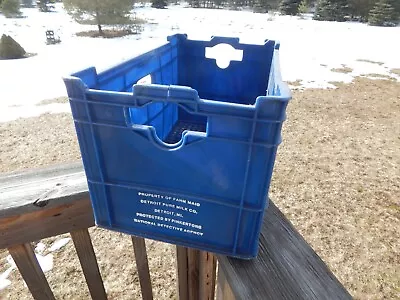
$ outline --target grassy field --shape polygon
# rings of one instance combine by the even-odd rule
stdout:
[[[288,119],[285,123],[283,133],[283,143],[279,149],[270,192],[270,196],[356,299],[400,299],[400,293],[400,199],[400,83],[389,80],[370,80],[358,77],[351,85],[338,84],[335,90],[310,89],[303,91],[295,91],[293,100],[288,107]],[[37,118],[19,120],[0,124],[0,173],[77,160],[80,156],[70,115],[43,115]],[[128,236],[99,229],[90,229],[102,274],[110,299],[140,299],[139,288],[131,242]],[[88,299],[88,293],[73,245],[70,241],[65,247],[54,253],[54,268],[46,274],[57,299]],[[169,245],[151,241],[147,241],[155,299],[176,299],[176,290],[174,248]],[[11,285],[0,292],[0,299],[30,299],[29,292],[15,269],[10,275]],[[8,252],[0,251],[0,272],[6,271],[7,266],[4,259]],[[55,238],[42,241],[49,246]]]

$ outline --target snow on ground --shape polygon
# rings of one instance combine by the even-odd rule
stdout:
[[[40,241],[35,248],[35,254],[38,260],[38,262],[44,272],[47,272],[53,269],[54,264],[53,263],[53,258],[54,258],[52,253],[48,253],[47,255],[43,255],[43,253],[46,249],[46,245]],[[15,263],[11,255],[7,255],[5,259],[7,268],[3,273],[0,273],[0,291],[5,288],[11,284],[11,282],[8,278],[11,273],[16,267]],[[60,238],[55,240],[51,246],[46,251],[51,252],[57,251],[63,248],[72,238]]]
[[[11,284],[11,281],[7,279],[12,270],[12,268],[8,268],[4,273],[0,274],[0,292],[3,288],[4,289]]]
[[[38,54],[27,59],[15,60],[0,60],[0,121],[7,121],[22,117],[34,116],[46,112],[69,112],[69,105],[57,103],[39,106],[35,105],[42,100],[67,95],[61,76],[90,66],[96,66],[99,71],[165,43],[167,36],[176,33],[187,33],[192,39],[208,39],[213,35],[240,37],[241,42],[252,43],[262,43],[266,38],[281,41],[280,59],[283,78],[287,81],[298,81],[303,89],[313,87],[319,88],[334,87],[329,83],[337,81],[349,82],[356,76],[374,73],[390,76],[400,81],[400,76],[390,73],[391,68],[400,68],[400,42],[394,38],[400,36],[400,27],[390,28],[371,27],[364,24],[354,23],[319,22],[311,20],[310,15],[304,18],[269,14],[258,14],[247,11],[235,11],[185,8],[184,5],[172,6],[165,10],[159,10],[148,7],[140,7],[135,9],[137,16],[147,20],[143,34],[114,39],[76,37],[75,33],[84,30],[94,29],[97,27],[77,24],[64,12],[62,4],[58,3],[54,13],[41,13],[36,8],[22,9],[25,18],[7,19],[0,15],[0,33],[10,34],[29,52]],[[62,42],[57,45],[45,45],[45,29],[53,29],[61,38]],[[333,72],[334,68],[345,67],[351,68],[350,73]]]
[[[49,249],[49,251],[55,251],[59,250],[65,246],[71,239],[69,238],[61,238],[63,239],[56,240]]]

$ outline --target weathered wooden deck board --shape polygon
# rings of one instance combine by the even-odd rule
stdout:
[[[218,255],[219,265],[231,287],[236,299],[261,299],[266,300],[289,299],[303,300],[344,299],[353,299],[350,295],[325,264],[275,205],[270,202],[261,231],[259,254],[254,260],[241,260]]]
[[[58,206],[63,203],[70,203],[75,199],[88,198],[88,189],[85,175],[81,162],[68,165],[59,165],[44,169],[30,170],[25,172],[4,174],[0,176],[0,218],[24,214],[31,212],[39,211],[44,207],[48,208],[54,205]]]
[[[236,300],[231,288],[228,283],[226,277],[222,271],[221,268],[219,268],[218,273],[218,284],[216,300]]]
[[[49,205],[43,207],[38,210],[24,214],[24,209],[15,209],[21,213],[19,214],[7,217],[0,217],[0,249],[15,245],[36,241],[41,239],[66,233],[76,230],[89,228],[94,225],[93,211],[87,194],[82,198],[72,198],[68,201],[62,201],[58,202],[58,198],[49,200]],[[27,210],[30,210],[26,205]]]
[[[94,225],[94,220],[84,171],[81,162],[67,165],[59,165],[43,169],[30,170],[25,172],[4,174],[0,176],[0,248],[26,243],[48,237],[70,232],[76,230],[85,229]]]

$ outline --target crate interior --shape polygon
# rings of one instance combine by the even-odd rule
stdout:
[[[161,47],[110,69],[95,76],[96,89],[115,91],[131,92],[134,84],[138,83],[188,86],[196,90],[202,99],[231,103],[250,105],[254,104],[257,97],[266,94],[274,48],[274,44],[267,46],[257,46],[249,45],[243,48],[243,61],[231,61],[228,68],[222,69],[217,66],[216,60],[205,58],[206,45],[202,42],[187,40],[174,47]],[[159,138],[165,142],[172,144],[178,142],[185,130],[206,132],[207,117],[189,113],[177,104],[165,102],[154,102],[139,108],[130,108],[131,123],[143,125],[153,126]]]
[[[166,143],[171,144],[175,144],[181,140],[182,134],[185,130],[204,132],[206,132],[206,127],[207,121],[206,117],[194,115],[186,112],[176,104],[164,102],[155,102],[140,108],[130,108],[130,121],[135,124],[146,125],[154,127],[158,137],[160,139]]]
[[[168,102],[155,102],[146,105],[140,108],[130,108],[130,123],[153,126],[159,139],[168,144],[173,144],[177,143],[181,140],[183,132],[187,130],[189,131],[206,132],[207,122],[207,117],[199,115],[191,114],[177,104]],[[129,88],[125,91],[130,92],[131,88],[134,84],[146,84],[179,85],[178,78],[172,75],[173,62],[172,60],[170,65],[159,69],[153,73],[135,81],[136,78],[125,78],[125,82],[130,82]]]

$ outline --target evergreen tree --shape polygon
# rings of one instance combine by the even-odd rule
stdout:
[[[279,0],[255,0],[254,4],[253,5],[254,11],[262,13],[266,13],[270,10],[274,10],[279,8]]]
[[[215,1],[214,3],[216,8],[223,8],[225,5],[226,4],[224,0],[215,0]]]
[[[280,5],[280,10],[283,14],[290,15],[297,15],[299,11],[299,8],[301,0],[282,0],[281,4]]]
[[[129,25],[133,23],[130,17],[130,12],[133,7],[133,0],[109,0],[105,1],[93,0],[64,0],[64,6],[69,14],[79,23],[87,22],[91,22],[97,25],[100,36],[104,34],[102,28],[103,25]]]
[[[308,5],[307,0],[302,0],[298,8],[298,12],[301,14],[303,14],[307,13],[309,8]]]
[[[314,7],[316,4],[317,0],[307,0],[305,1],[308,7]]]
[[[396,26],[398,23],[398,17],[395,9],[394,2],[393,0],[380,0],[380,1],[376,3],[376,4],[370,12],[368,20],[369,25],[380,26]]]
[[[239,6],[236,0],[228,0],[228,5],[230,9],[237,10]]]
[[[199,8],[200,6],[200,1],[198,0],[188,0],[189,5],[193,8]]]
[[[0,40],[0,58],[5,59],[16,59],[24,57],[26,53],[22,46],[18,43],[10,36],[3,34]],[[3,3],[7,1],[5,0],[4,0]]]
[[[253,7],[253,11],[259,13],[267,13],[269,9],[268,6],[268,1],[264,0],[257,0],[254,5]]]
[[[47,12],[48,11],[47,8],[47,0],[40,0],[36,1],[37,6],[39,10],[39,11],[43,12]]]
[[[368,20],[368,16],[370,11],[374,6],[376,4],[377,0],[349,0],[349,13],[351,17],[351,19],[356,20],[358,20],[362,22],[366,22]]]
[[[397,18],[400,18],[400,1],[394,1],[394,6]]]
[[[19,0],[3,0],[1,4],[1,9],[4,16],[8,18],[20,16],[21,15],[20,8],[20,4]]]
[[[152,6],[152,7],[161,9],[166,7],[167,6],[167,2],[164,0],[151,0]]]
[[[41,12],[49,12],[53,10],[54,8],[54,4],[53,6],[54,1],[46,0],[39,0],[37,1],[36,2],[38,7]]]
[[[235,0],[236,6],[237,7],[244,7],[245,5],[245,0]]]
[[[21,3],[23,6],[28,8],[33,7],[33,1],[31,0],[22,0]]]
[[[314,15],[314,19],[318,20],[331,21],[337,21],[341,22],[345,21],[349,11],[347,10],[349,9],[348,4],[348,0],[319,0],[317,3],[317,8]]]

